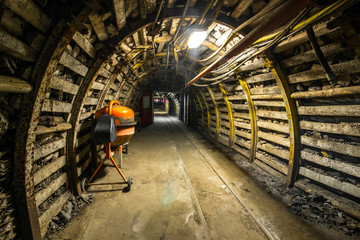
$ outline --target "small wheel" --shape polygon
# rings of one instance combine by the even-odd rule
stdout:
[[[131,189],[132,182],[132,178],[130,177],[129,177],[127,182],[127,184],[128,182],[127,187],[126,186],[123,190],[123,192],[129,192]]]
[[[88,188],[88,180],[89,179],[86,178],[82,179],[81,183],[80,184],[80,185],[82,192],[86,192]]]
[[[132,177],[129,177],[127,183],[128,181],[128,187],[130,188],[133,182],[132,181]]]

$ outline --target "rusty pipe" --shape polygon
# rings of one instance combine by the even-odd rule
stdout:
[[[296,15],[312,2],[309,0],[291,0],[282,6],[282,8],[277,15],[270,17],[270,19],[259,26],[253,30],[247,35],[230,50],[221,57],[214,62],[195,77],[186,85],[184,89],[185,89],[197,81],[204,77],[213,70],[219,66],[223,64],[231,58],[237,55],[243,51],[248,47],[254,42],[260,38],[274,30],[282,24],[286,22]]]

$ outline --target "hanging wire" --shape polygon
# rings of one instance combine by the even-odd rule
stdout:
[[[344,1],[339,1],[331,5],[304,21],[299,24],[295,25],[301,17],[301,15],[305,15],[310,9],[306,9],[299,14],[297,18],[292,21],[286,29],[279,33],[279,32],[269,36],[262,38],[254,43],[260,43],[265,40],[273,38],[271,42],[270,42],[263,48],[244,61],[235,68],[230,71],[232,72],[237,69],[244,63],[252,58],[257,55],[271,47],[276,43],[283,39],[293,35],[302,30],[313,24],[323,17],[327,15],[328,13],[332,13],[336,10],[341,10],[351,5],[357,1],[347,0],[342,0]],[[228,79],[229,73],[227,73],[222,75],[215,78],[207,78],[206,81],[215,81],[221,78]],[[221,82],[223,80],[220,80],[215,83]],[[202,87],[207,85],[201,85]],[[285,33],[287,35],[284,37]],[[197,85],[200,86],[200,84]]]
[[[284,30],[277,35],[263,47],[253,53],[249,56],[239,62],[237,66],[233,68],[228,72],[224,74],[217,76],[213,78],[202,78],[202,80],[211,81],[216,81],[210,84],[202,84],[204,85],[198,84],[194,86],[201,87],[203,87],[216,84],[224,81],[228,79],[229,79],[240,66],[254,57],[265,51],[281,40],[286,34],[290,32],[303,17],[309,12],[312,7],[307,7],[294,19],[288,24]]]
[[[270,12],[272,10],[276,7],[280,5],[285,1],[283,0],[279,0],[281,1],[275,0],[277,1],[273,1],[270,3],[259,12],[250,19],[243,23],[235,29],[232,32],[226,41],[214,52],[207,57],[206,58],[197,60],[197,62],[205,62],[210,60],[216,56],[224,47],[232,41],[236,34],[249,25],[259,19],[265,18]]]

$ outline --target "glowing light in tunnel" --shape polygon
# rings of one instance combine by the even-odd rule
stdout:
[[[188,47],[191,48],[196,48],[200,46],[201,44],[205,39],[207,35],[207,32],[205,31],[196,31],[191,34],[191,35],[188,42]]]

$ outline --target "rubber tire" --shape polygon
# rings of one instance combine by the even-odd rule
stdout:
[[[129,177],[127,182],[128,182],[127,188],[126,186],[123,190],[123,192],[129,192],[131,190],[131,186],[133,182],[132,183],[132,179],[133,178]]]
[[[89,179],[85,178],[81,180],[80,185],[82,192],[86,192],[88,188],[88,180]]]

